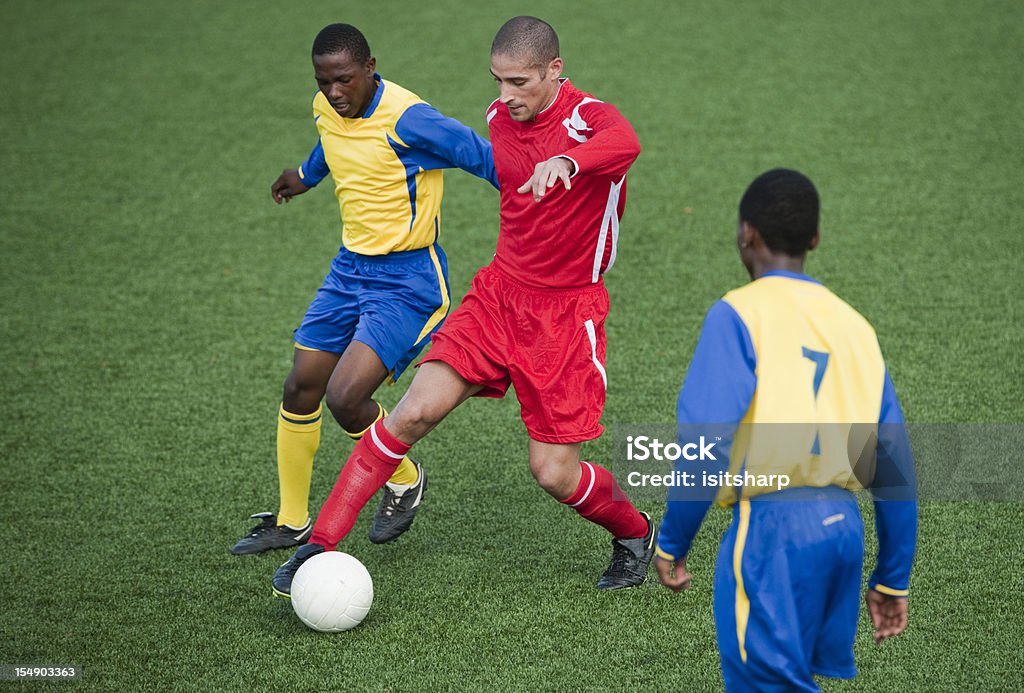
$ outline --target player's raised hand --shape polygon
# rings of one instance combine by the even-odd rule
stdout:
[[[285,169],[273,183],[271,187],[271,191],[272,197],[277,204],[286,203],[293,197],[301,194],[311,189],[304,184],[297,170],[291,169]]]
[[[686,569],[686,559],[684,558],[673,561],[666,559],[659,555],[655,555],[655,565],[660,582],[666,587],[675,592],[679,592],[690,587],[692,576]]]
[[[896,597],[883,594],[872,589],[866,591],[865,599],[874,627],[874,637],[876,644],[887,638],[901,634],[906,629],[908,622],[908,599],[904,597]]]
[[[534,172],[530,179],[517,189],[518,193],[532,193],[535,201],[540,202],[546,192],[560,180],[562,181],[566,190],[571,190],[571,176],[574,172],[575,166],[572,161],[564,157],[558,156],[536,164]]]

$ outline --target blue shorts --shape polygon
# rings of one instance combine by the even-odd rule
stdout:
[[[733,521],[722,540],[714,580],[714,613],[724,681],[727,691],[819,691],[812,674],[847,679],[857,675],[852,651],[858,620],[863,557],[863,525],[854,494],[837,487],[788,489],[736,504]],[[737,579],[735,566],[739,564],[742,584]]]
[[[295,342],[306,348],[341,354],[354,339],[373,348],[395,381],[445,320],[450,306],[447,260],[442,248],[436,243],[429,247],[379,256],[358,255],[342,247],[294,335]]]

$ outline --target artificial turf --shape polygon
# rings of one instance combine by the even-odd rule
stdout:
[[[364,516],[341,547],[364,561],[375,580],[376,602],[364,625],[332,637],[308,631],[269,590],[269,577],[285,555],[234,557],[227,550],[248,526],[248,513],[275,509],[274,421],[295,327],[340,243],[337,204],[325,185],[282,208],[271,204],[268,185],[282,168],[296,166],[315,142],[309,43],[323,24],[348,21],[365,31],[383,74],[480,131],[495,88],[488,72],[488,46],[498,26],[512,14],[537,14],[559,30],[567,73],[579,87],[616,104],[635,126],[644,151],[631,171],[617,263],[610,276],[607,424],[669,423],[704,312],[716,298],[746,279],[733,246],[737,199],[756,173],[780,165],[804,170],[822,192],[822,243],[806,267],[874,323],[909,422],[959,425],[1024,422],[1020,260],[1024,258],[1020,70],[1024,4],[994,0],[838,3],[682,2],[489,5],[444,1],[338,5],[262,3],[58,1],[0,5],[0,240],[0,508],[0,663],[81,664],[83,690],[715,690],[721,686],[710,606],[714,554],[727,511],[712,511],[691,556],[695,589],[676,596],[654,584],[612,595],[592,589],[608,555],[606,535],[549,499],[530,478],[516,400],[467,402],[416,448],[431,473],[431,490],[413,531],[393,546],[370,545]],[[861,676],[853,682],[823,681],[824,690],[1019,690],[1024,684],[1015,655],[1024,632],[1020,485],[1002,502],[923,497],[909,630],[875,648],[864,616],[855,649]],[[492,254],[497,230],[497,193],[457,171],[446,176],[443,235],[455,299]],[[313,508],[323,500],[351,445],[334,425],[326,426],[313,481]],[[608,463],[608,436],[585,447],[588,457]],[[409,374],[379,397],[391,407],[412,379]],[[660,516],[660,503],[643,500],[640,508]],[[919,459],[923,477],[936,463]]]

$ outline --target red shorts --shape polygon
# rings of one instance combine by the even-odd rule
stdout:
[[[464,300],[432,338],[432,347],[422,362],[438,360],[449,364],[468,382],[484,386],[477,396],[503,398],[510,384],[514,386],[521,408],[521,415],[531,438],[541,442],[564,444],[595,439],[602,434],[601,418],[606,394],[604,321],[609,309],[609,299],[603,283],[579,289],[556,290],[525,286],[491,264],[478,271]]]

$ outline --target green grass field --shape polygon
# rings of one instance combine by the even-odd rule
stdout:
[[[227,549],[249,526],[248,513],[276,509],[275,415],[291,356],[290,336],[340,243],[337,205],[327,188],[277,208],[267,194],[275,175],[303,160],[316,138],[308,103],[315,87],[308,56],[314,33],[333,20],[353,22],[367,34],[383,74],[484,133],[484,109],[497,93],[487,69],[490,40],[505,18],[526,12],[548,19],[560,33],[567,73],[578,86],[618,105],[637,129],[644,151],[632,170],[618,261],[610,276],[607,424],[668,423],[704,314],[714,299],[746,279],[734,249],[736,202],[754,175],[778,164],[806,171],[821,190],[823,242],[807,268],[874,322],[910,422],[1024,424],[1022,285],[1024,136],[1020,123],[1024,4],[1010,0],[833,3],[544,1],[490,7],[447,0],[348,5],[189,1],[165,4],[58,0],[0,4],[0,239],[0,452],[0,662],[83,665],[82,690],[715,690],[722,687],[710,608],[713,559],[728,513],[712,512],[691,557],[696,588],[677,596],[654,584],[610,595],[592,588],[609,555],[605,533],[550,500],[529,477],[525,433],[514,398],[468,402],[416,449],[430,467],[432,489],[413,530],[394,546],[370,545],[366,513],[341,548],[360,557],[375,578],[376,602],[366,622],[350,633],[326,637],[303,628],[284,602],[270,598],[269,578],[285,554],[233,558]],[[1016,654],[1024,634],[1024,505],[924,500],[908,632],[876,649],[863,617],[856,650],[860,676],[853,682],[823,681],[824,690],[1020,690],[1024,685]],[[492,254],[497,231],[497,193],[457,171],[447,176],[444,239],[455,297]],[[314,508],[323,500],[351,446],[336,427],[326,425],[312,487]],[[585,447],[587,456],[606,462],[612,446],[608,436]],[[393,406],[412,378],[409,374],[379,397]],[[660,517],[658,502],[640,505]]]

